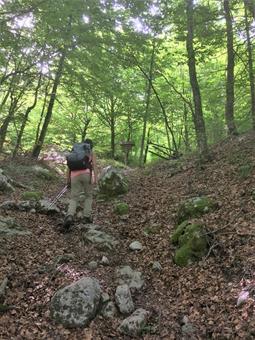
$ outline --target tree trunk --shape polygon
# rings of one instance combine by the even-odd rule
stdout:
[[[209,153],[206,133],[204,120],[202,108],[202,104],[200,90],[197,78],[195,54],[193,44],[194,29],[193,26],[194,25],[193,20],[193,0],[187,0],[187,6],[186,10],[187,16],[187,36],[186,45],[188,57],[188,62],[190,81],[191,86],[193,94],[194,108],[194,112],[193,117],[196,134],[197,143],[201,160],[207,160],[209,157]]]
[[[144,156],[143,158],[144,151],[145,139],[146,135],[147,123],[149,114],[149,110],[151,94],[151,89],[153,70],[154,66],[155,52],[155,43],[153,42],[151,58],[150,63],[149,74],[149,78],[147,87],[146,98],[145,111],[143,119],[143,128],[141,140],[140,151],[139,163],[140,167],[143,166]]]
[[[21,142],[26,124],[28,120],[28,117],[30,113],[35,107],[37,103],[38,96],[38,92],[40,88],[41,84],[41,82],[42,74],[40,74],[37,86],[35,92],[34,101],[32,105],[28,107],[23,118],[23,119],[20,130],[18,134],[16,144],[12,155],[14,158],[17,154],[20,147]]]
[[[115,115],[115,106],[114,99],[112,98],[110,98],[110,122],[111,140],[111,156],[113,160],[115,157],[115,122],[116,124]]]
[[[14,116],[15,111],[18,103],[18,98],[13,98],[11,94],[11,102],[8,114],[4,120],[3,123],[0,128],[0,152],[4,151],[3,150],[3,147],[7,133],[8,129],[8,127]]]
[[[254,131],[255,129],[255,94],[254,77],[253,66],[252,49],[252,45],[250,35],[250,26],[248,20],[248,14],[246,1],[244,0],[245,10],[245,23],[247,42],[248,59],[249,71],[250,88],[251,100],[251,110],[252,124]]]
[[[59,85],[63,70],[64,66],[64,63],[66,55],[66,50],[67,49],[63,50],[59,60],[59,62],[52,89],[48,106],[44,122],[37,142],[32,152],[32,157],[36,159],[37,159],[39,155],[44,142],[45,137],[47,132],[47,129],[51,119],[52,115],[53,107],[55,102],[57,91],[58,85]]]
[[[230,135],[237,135],[238,133],[235,125],[234,116],[234,71],[235,61],[233,45],[233,31],[231,14],[229,4],[229,0],[224,0],[224,11],[226,23],[227,41],[227,66],[226,89],[226,95],[225,114],[225,118],[229,136]]]

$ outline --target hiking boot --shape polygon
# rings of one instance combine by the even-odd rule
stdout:
[[[83,220],[84,225],[85,224],[89,224],[93,223],[93,221],[92,217],[84,217]]]
[[[73,216],[71,215],[67,215],[64,220],[63,226],[65,230],[69,230],[70,228],[73,223]]]

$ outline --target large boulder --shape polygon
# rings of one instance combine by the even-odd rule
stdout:
[[[84,277],[78,281],[71,284],[63,288],[56,292],[51,301],[51,315],[57,322],[62,324],[66,327],[70,328],[87,326],[91,320],[95,317],[97,312],[99,308],[101,296],[101,289],[99,283],[96,279],[88,277]]]
[[[54,175],[53,174],[50,170],[37,165],[36,165],[31,168],[31,169],[34,174],[38,177],[42,179],[49,180],[50,180],[54,179]]]
[[[194,262],[199,260],[208,253],[208,244],[205,233],[205,229],[202,225],[196,224],[191,224],[187,221],[185,221],[178,226],[173,234],[171,239],[174,245],[175,243],[179,247],[176,251],[174,258],[175,263],[180,266],[186,266]]]
[[[124,176],[115,168],[111,166],[107,166],[109,167],[104,168],[99,179],[98,184],[99,192],[109,197],[110,197],[126,193],[128,189],[128,185],[126,180]]]
[[[218,206],[218,204],[211,199],[207,197],[193,197],[184,202],[179,206],[177,214],[177,220],[178,224],[182,222],[191,218],[195,218],[200,216],[204,214],[215,210]]]
[[[13,186],[11,184],[9,179],[4,173],[2,169],[0,169],[0,192],[14,192],[15,190]]]

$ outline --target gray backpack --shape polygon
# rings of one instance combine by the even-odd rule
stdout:
[[[68,167],[71,171],[78,170],[88,169],[92,170],[91,158],[91,154],[92,150],[91,149],[90,144],[86,143],[82,142],[84,143],[75,143],[71,151],[67,156],[66,158]]]

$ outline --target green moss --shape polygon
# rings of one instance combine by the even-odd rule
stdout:
[[[25,200],[39,201],[39,200],[43,198],[43,193],[41,192],[27,191],[22,194],[22,198]]]
[[[174,262],[179,266],[183,267],[188,265],[193,262],[192,261],[191,259],[192,257],[192,252],[190,248],[186,245],[176,250],[174,258]]]
[[[211,200],[210,198],[206,197],[194,197],[196,198],[192,198],[181,204],[177,213],[177,219],[178,223],[180,223],[190,218],[193,218],[198,217],[204,214],[214,210],[218,207],[217,203]]]
[[[176,250],[174,258],[175,263],[180,266],[185,266],[202,258],[207,252],[208,246],[206,238],[204,234],[204,229],[202,225],[196,224],[190,224],[186,221],[177,227],[175,232],[172,237],[172,242],[179,245],[180,248]]]
[[[253,164],[243,164],[245,165],[241,165],[238,170],[238,174],[241,179],[245,179],[251,176],[253,171]]]
[[[115,213],[119,215],[123,215],[128,213],[129,208],[128,204],[124,202],[119,202],[121,203],[116,204],[114,210]]]
[[[186,228],[189,223],[188,221],[183,221],[180,225],[179,224],[171,237],[171,240],[173,244],[178,244],[180,236],[185,233]]]

